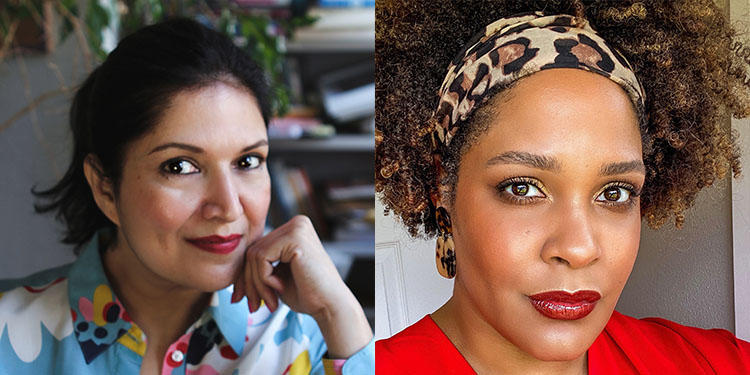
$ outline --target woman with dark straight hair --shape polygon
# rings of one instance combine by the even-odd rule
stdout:
[[[655,229],[671,221],[680,228],[699,191],[740,170],[738,145],[726,127],[726,119],[750,117],[750,61],[737,32],[713,0],[523,0],[384,1],[376,9],[377,72],[375,186],[386,208],[398,216],[411,234],[435,237],[434,264],[441,276],[453,280],[452,297],[435,311],[391,337],[375,343],[378,374],[750,374],[750,345],[726,330],[705,330],[658,318],[635,319],[614,310],[635,263],[643,221]]]
[[[192,20],[174,19],[144,28],[123,39],[102,64],[91,73],[75,95],[69,114],[74,143],[72,162],[63,178],[51,189],[33,192],[39,197],[37,212],[52,212],[68,226],[62,242],[74,245],[78,259],[72,264],[44,271],[19,280],[3,280],[0,284],[0,373],[125,374],[360,374],[375,373],[371,330],[359,303],[340,278],[307,217],[298,216],[267,234],[263,234],[270,197],[270,180],[265,161],[269,151],[267,130],[270,106],[264,73],[227,37]]]

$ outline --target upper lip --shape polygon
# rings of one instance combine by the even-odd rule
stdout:
[[[214,235],[202,237],[188,239],[188,241],[194,242],[205,243],[223,243],[233,241],[243,236],[240,234],[232,234],[227,236]]]
[[[598,301],[601,297],[600,293],[592,290],[580,290],[573,293],[565,291],[560,290],[556,291],[551,291],[534,294],[528,297],[534,300],[567,303],[592,303]]]

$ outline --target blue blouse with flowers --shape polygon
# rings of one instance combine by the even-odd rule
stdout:
[[[20,280],[0,280],[0,374],[138,374],[146,346],[146,336],[131,319],[110,287],[103,269],[98,246],[98,235],[93,240],[74,263],[41,272]],[[231,287],[214,293],[209,306],[202,315],[168,350],[163,361],[162,374],[187,374],[204,375],[227,374],[295,375],[304,374],[374,374],[374,350],[372,342],[345,361],[325,359],[326,345],[314,319],[307,315],[296,313],[283,304],[272,314],[264,305],[254,313],[249,313],[246,303],[230,303],[231,291]]]

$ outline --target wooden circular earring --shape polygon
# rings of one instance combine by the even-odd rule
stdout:
[[[440,275],[448,279],[454,278],[456,274],[456,266],[455,247],[452,235],[452,229],[450,217],[444,207],[438,206],[435,213],[438,230],[438,236],[436,246],[436,265]]]

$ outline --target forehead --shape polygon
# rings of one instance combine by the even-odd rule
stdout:
[[[266,127],[256,99],[249,91],[220,82],[198,89],[179,92],[171,100],[169,106],[165,109],[156,125],[134,146],[141,148],[155,147],[164,142],[179,142],[192,144],[209,149],[214,148],[220,150],[225,148],[234,149],[239,145],[246,146],[248,142],[255,142],[266,137]]]
[[[641,141],[636,114],[629,97],[621,87],[607,78],[597,74],[577,69],[551,69],[541,71],[521,80],[504,94],[494,97],[488,104],[489,126],[486,132],[469,151],[476,149],[488,158],[504,151],[522,151],[559,157],[587,158],[596,161],[618,161],[616,159],[641,159]]]

